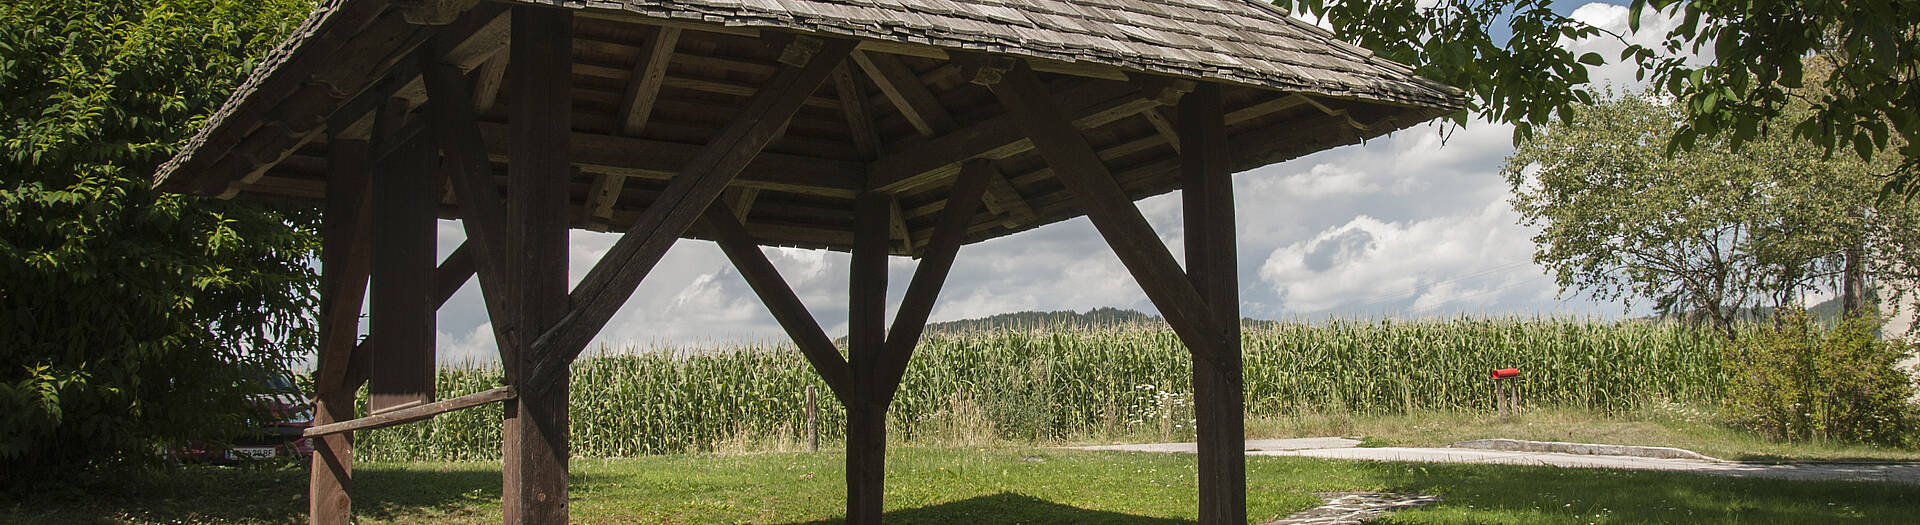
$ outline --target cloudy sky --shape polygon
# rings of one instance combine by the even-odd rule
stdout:
[[[1244,316],[1269,319],[1319,320],[1331,317],[1420,318],[1483,315],[1618,317],[1624,306],[1561,294],[1552,279],[1531,261],[1533,231],[1517,224],[1499,168],[1512,148],[1510,127],[1479,123],[1452,130],[1429,123],[1387,136],[1235,175],[1239,267]],[[1106,306],[1156,311],[1087,221],[1080,218],[964,247],[932,317],[935,322],[1023,310],[1084,310]],[[595,344],[620,349],[785,341],[784,333],[714,244],[685,239],[674,247],[605,329]],[[841,253],[792,249],[767,249],[770,258],[831,336],[846,332],[847,255]],[[445,363],[498,359],[477,286],[471,282],[439,312],[440,357]],[[1140,208],[1177,257],[1183,234],[1176,192],[1138,202]],[[576,231],[571,236],[570,279],[576,283],[615,240],[615,235]],[[1588,23],[1626,33],[1626,7],[1601,3],[1559,2],[1556,8]],[[895,259],[890,267],[890,304],[897,304],[914,269],[914,260]],[[1610,59],[1618,56],[1619,42],[1605,38],[1564,43],[1577,52],[1596,51]],[[1596,81],[1633,85],[1632,66],[1619,64],[1594,69]],[[439,243],[443,257],[464,238],[458,223],[441,222]],[[1649,16],[1642,33],[1662,34],[1673,21]]]

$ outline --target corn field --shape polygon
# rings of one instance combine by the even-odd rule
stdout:
[[[1248,327],[1243,334],[1245,390],[1249,417],[1280,416],[1309,411],[1373,414],[1431,410],[1491,410],[1488,370],[1509,367],[1521,369],[1520,387],[1525,404],[1623,411],[1654,402],[1717,402],[1725,384],[1719,361],[1721,340],[1709,332],[1668,324],[1507,319],[1424,321],[1337,322],[1321,325],[1271,323]],[[1037,441],[1144,433],[1191,435],[1190,358],[1170,328],[1145,326],[1129,328],[1026,330],[927,334],[892,405],[890,433],[898,440],[973,431],[994,440]],[[571,390],[573,454],[600,457],[722,450],[775,450],[804,443],[803,391],[812,384],[819,394],[821,442],[838,443],[845,416],[841,407],[792,347],[746,345],[695,352],[656,352],[584,359],[575,365]],[[498,458],[501,407],[495,404],[398,427],[356,434],[357,455],[372,460]],[[437,390],[444,399],[493,387],[502,375],[496,367],[463,367],[442,369]]]

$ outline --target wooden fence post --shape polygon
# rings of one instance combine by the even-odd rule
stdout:
[[[816,386],[808,385],[805,391],[805,403],[806,431],[808,435],[810,451],[815,452],[819,451],[818,417],[816,395]]]

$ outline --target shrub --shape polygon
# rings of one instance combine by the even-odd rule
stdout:
[[[157,443],[196,439],[213,441],[244,428],[248,370],[283,368],[309,350],[315,272],[308,262],[315,244],[311,211],[165,194],[150,189],[150,177],[274,42],[313,5],[310,0],[9,0],[0,2],[0,474],[0,490],[71,474],[79,467],[146,461]]]
[[[1920,420],[1909,400],[1914,387],[1895,365],[1907,352],[1903,341],[1880,339],[1881,318],[1872,312],[1853,315],[1829,330],[1817,326],[1803,308],[1793,307],[1781,311],[1774,323],[1755,332],[1740,344],[1727,347],[1730,382],[1726,402],[1730,417],[1776,439],[1795,441],[1827,439],[1896,446],[1911,446]]]

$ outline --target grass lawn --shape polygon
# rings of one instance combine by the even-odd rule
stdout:
[[[1443,498],[1436,506],[1392,515],[1387,523],[1911,523],[1920,513],[1920,487],[1890,484],[1733,479],[1668,473],[1497,466],[1345,462],[1297,458],[1249,457],[1249,512],[1257,523],[1320,504],[1322,493],[1379,490],[1431,493]],[[987,525],[1005,523],[1190,523],[1195,503],[1193,456],[997,447],[993,448],[897,448],[889,454],[888,523]],[[575,459],[572,471],[572,516],[584,523],[833,523],[842,509],[841,455],[826,452],[734,455],[689,455],[615,459]],[[195,467],[169,474],[45,492],[24,501],[4,502],[2,521],[31,523],[288,523],[304,521],[305,469]],[[499,523],[500,476],[498,463],[361,464],[355,488],[357,515],[366,523]]]

